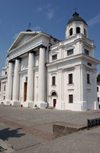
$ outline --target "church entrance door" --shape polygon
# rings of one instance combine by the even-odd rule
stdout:
[[[53,107],[56,107],[56,99],[53,99]]]
[[[27,82],[25,82],[24,85],[24,103],[27,99]]]

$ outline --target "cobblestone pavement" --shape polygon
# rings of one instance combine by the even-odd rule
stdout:
[[[65,136],[55,139],[54,140],[53,133],[53,124],[57,123],[61,124],[65,123],[67,124],[71,124],[80,126],[84,125],[83,126],[87,124],[87,119],[95,118],[100,117],[100,111],[76,112],[68,111],[48,110],[36,110],[25,108],[16,107],[4,106],[0,105],[0,138],[1,140],[0,145],[2,145],[2,142],[6,143],[9,149],[9,144],[11,150],[8,152],[15,150],[15,152],[22,153],[31,153],[35,152],[40,153],[47,153],[51,152],[56,153],[62,153],[66,152],[71,153],[76,153],[80,152],[85,153],[98,153],[100,152],[99,148],[100,136],[100,129],[99,127],[91,129],[90,131],[86,130],[78,132]],[[94,150],[95,147],[95,152],[93,152]]]

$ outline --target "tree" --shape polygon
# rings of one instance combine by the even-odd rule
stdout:
[[[100,74],[98,74],[97,78],[97,82],[99,82],[100,80]]]

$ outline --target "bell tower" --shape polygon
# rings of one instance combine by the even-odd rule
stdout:
[[[73,16],[68,22],[65,29],[65,38],[68,39],[80,33],[84,35],[84,36],[88,38],[88,26],[86,22],[84,22],[86,21],[82,19],[76,11],[73,15]]]

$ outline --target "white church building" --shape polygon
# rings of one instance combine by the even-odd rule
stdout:
[[[40,108],[46,108],[50,107],[61,110],[85,111],[90,110],[98,109],[97,94],[97,84],[96,80],[97,64],[100,64],[100,62],[94,58],[94,48],[95,50],[94,42],[88,38],[88,26],[86,22],[81,18],[77,12],[75,12],[72,17],[68,22],[65,29],[65,40],[60,41],[45,33],[37,31],[33,32],[29,30],[20,33],[8,51],[7,54],[5,67],[2,68],[2,74],[0,78],[1,82],[0,99],[0,103],[6,105],[11,105],[25,107],[30,107],[34,108],[36,106]]]
[[[98,82],[97,83],[97,100],[99,104],[99,109],[100,107],[100,81]]]

